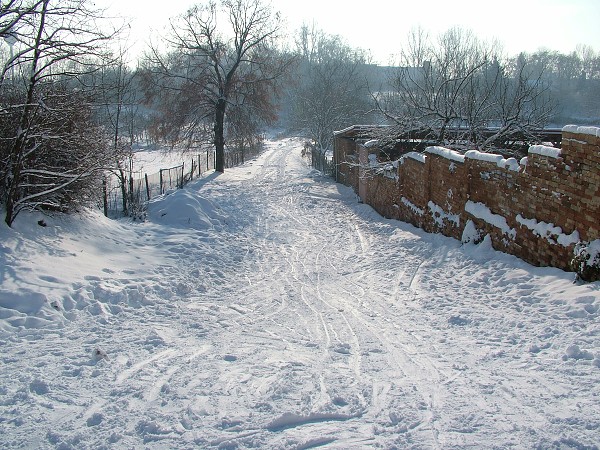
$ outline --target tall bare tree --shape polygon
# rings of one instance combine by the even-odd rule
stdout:
[[[176,125],[189,133],[194,130],[205,132],[209,123],[212,129],[212,140],[216,153],[216,170],[223,173],[225,166],[225,157],[227,114],[230,107],[239,108],[243,106],[252,109],[253,116],[267,119],[271,116],[272,96],[263,94],[275,88],[277,80],[282,76],[287,66],[279,53],[274,50],[280,30],[280,16],[260,0],[222,0],[194,6],[181,16],[172,21],[170,36],[166,39],[172,52],[162,56],[158,50],[152,49],[146,68],[147,76],[178,95]]]

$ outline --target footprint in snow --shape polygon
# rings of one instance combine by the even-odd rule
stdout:
[[[333,348],[333,351],[337,353],[344,354],[350,354],[350,348],[351,348],[350,344],[346,343],[342,343]]]
[[[452,316],[448,319],[448,323],[451,325],[462,326],[468,325],[470,323],[470,319],[464,318],[460,316]]]
[[[102,360],[107,360],[108,358],[108,354],[103,349],[99,348],[95,348],[92,353],[92,360],[94,363],[98,362]]]
[[[567,348],[565,355],[563,355],[563,360],[571,359],[580,360],[594,360],[594,355],[587,350],[582,349],[577,345],[572,345]]]

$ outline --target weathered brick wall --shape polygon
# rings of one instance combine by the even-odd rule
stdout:
[[[334,162],[336,169],[336,181],[341,183],[347,186],[351,186],[358,193],[358,168],[359,164],[358,157],[358,149],[354,140],[341,137],[339,137],[334,140]]]
[[[378,213],[387,218],[400,219],[398,203],[400,198],[399,193],[400,193],[398,180],[382,176],[373,176],[372,178],[368,178],[368,185],[367,198],[362,200],[366,203],[372,206]]]
[[[590,241],[598,238],[600,234],[600,137],[598,132],[594,135],[589,132],[595,130],[583,129],[589,133],[582,134],[575,132],[574,127],[564,127],[562,146],[562,159],[567,166],[566,175],[567,183],[562,183],[563,203],[570,207],[567,216],[571,225],[577,227],[583,240]],[[573,198],[577,201],[573,205]]]
[[[564,129],[561,149],[538,146],[531,147],[528,156],[519,162],[496,155],[468,152],[464,156],[450,150],[438,148],[427,148],[425,155],[409,154],[403,157],[398,166],[397,179],[374,175],[364,178],[366,190],[363,200],[384,216],[409,222],[430,232],[439,232],[458,239],[473,239],[473,234],[482,237],[489,234],[494,248],[513,254],[533,264],[569,269],[575,243],[600,240],[600,129],[569,126]],[[358,190],[358,180],[346,174],[347,184]]]
[[[416,206],[422,209],[426,208],[429,197],[428,187],[429,181],[429,175],[428,168],[425,163],[425,159],[421,160],[409,154],[402,159],[398,169],[398,173],[399,183],[402,195],[409,199]]]
[[[425,159],[415,154],[410,153],[402,158],[398,167],[398,181],[400,199],[398,203],[398,219],[405,221],[423,229],[428,226],[423,212],[426,210],[429,197],[428,168],[425,163]]]
[[[444,154],[429,153],[426,162],[429,180],[429,197],[428,204],[429,216],[433,222],[430,225],[431,231],[437,231],[460,240],[464,226],[462,215],[467,197],[468,184],[467,179],[467,168],[462,160],[463,158],[452,153]]]

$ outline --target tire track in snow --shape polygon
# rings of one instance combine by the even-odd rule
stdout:
[[[359,310],[355,305],[361,305],[363,298],[347,288],[340,286],[343,296],[355,300],[346,302],[346,308],[357,322],[363,336],[367,333],[380,343],[387,358],[389,366],[395,369],[390,373],[403,373],[403,379],[397,379],[393,376],[388,378],[402,385],[408,384],[416,389],[422,401],[427,407],[426,413],[421,420],[408,424],[408,429],[412,432],[426,426],[430,430],[432,438],[432,444],[435,448],[439,447],[434,422],[437,401],[435,393],[430,393],[428,386],[436,383],[440,378],[439,372],[431,363],[427,366],[423,365],[421,359],[414,358],[401,341],[392,342],[386,335],[380,324],[373,323],[373,315],[365,316],[364,310]],[[381,404],[387,402],[386,397],[390,396],[390,382],[384,377],[373,377],[373,391],[372,410],[370,414],[371,420],[376,420],[378,413],[386,408]],[[376,312],[378,318],[383,319],[384,315]],[[389,375],[389,370],[383,373]],[[403,334],[408,334],[405,329]]]
[[[139,373],[147,366],[152,363],[156,361],[163,360],[167,359],[168,360],[181,356],[174,347],[167,349],[152,355],[149,357],[134,364],[129,368],[117,374],[115,381],[117,385],[121,384],[133,376]]]
[[[363,340],[366,332],[380,342],[388,356],[389,367],[395,367],[397,371],[403,373],[418,390],[422,400],[427,406],[427,411],[422,422],[411,423],[409,429],[416,430],[426,425],[430,429],[433,447],[439,447],[435,425],[432,419],[435,415],[436,403],[435,394],[430,392],[421,380],[426,380],[427,384],[441,378],[440,373],[429,360],[428,365],[423,365],[421,355],[418,360],[411,355],[412,351],[405,350],[400,342],[392,343],[382,332],[380,325],[374,325],[370,322],[373,318],[371,313],[367,319],[362,311],[355,305],[364,305],[366,290],[355,282],[349,283],[358,287],[359,295],[341,284],[336,287],[342,294],[339,298],[346,298],[354,300],[343,302],[345,310],[349,311],[357,323],[355,327],[345,314],[340,314],[355,338],[355,346],[360,347],[355,329],[360,328],[360,333]],[[389,383],[374,377],[373,382],[373,395],[372,404],[374,408],[371,417],[375,418],[378,412],[384,408],[381,403],[386,401],[382,398],[389,394]],[[370,251],[371,246],[367,242],[364,232],[360,231],[356,223],[353,230],[359,238],[360,248],[354,246],[358,251],[356,257],[358,261],[362,260],[365,252]],[[322,292],[319,299],[333,309],[338,309],[325,300]],[[383,299],[386,294],[377,292],[377,296]],[[347,239],[352,242],[353,233],[349,233]],[[383,319],[384,315],[377,313],[378,317]],[[332,266],[338,273],[343,272]],[[337,245],[342,246],[344,242],[338,242]],[[323,252],[318,252],[320,257]],[[360,281],[365,281],[361,276]],[[412,288],[411,283],[407,285]],[[414,337],[409,334],[409,338]],[[365,230],[370,227],[366,226]]]
[[[272,210],[280,220],[293,221],[295,234],[315,241],[307,247],[306,242],[292,243],[287,258],[289,273],[284,276],[286,286],[292,283],[299,287],[300,299],[309,315],[315,318],[313,327],[319,324],[311,333],[317,340],[322,353],[320,365],[326,366],[333,363],[337,366],[345,361],[352,378],[361,383],[361,354],[360,343],[351,324],[342,312],[337,307],[326,300],[322,288],[321,271],[335,269],[330,260],[333,245],[329,236],[315,235],[324,224],[312,218],[316,215],[313,210],[307,213],[307,209],[318,207],[310,198],[310,191],[304,187],[284,191],[279,197],[280,201],[274,203]],[[327,398],[331,401],[336,401],[337,395],[333,392],[329,393],[329,375],[321,378],[321,398]],[[280,315],[287,311],[299,311],[297,305],[278,309],[276,314],[269,314],[269,320],[277,321]],[[289,151],[279,159],[284,164]],[[323,261],[319,260],[321,254],[327,254]],[[270,198],[275,198],[268,193],[264,193]],[[352,343],[348,347],[344,347],[348,343]],[[331,355],[339,355],[333,359]],[[314,252],[315,247],[320,250]]]

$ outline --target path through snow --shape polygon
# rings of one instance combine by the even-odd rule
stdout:
[[[289,139],[270,143],[268,151],[248,165],[206,178],[151,203],[146,223],[111,222],[99,216],[49,219],[47,228],[27,224],[34,216],[25,217],[15,231],[2,227],[0,309],[0,448],[297,448],[596,448],[600,445],[600,283],[573,285],[573,274],[534,267],[490,249],[488,244],[462,246],[455,240],[425,233],[404,223],[382,219],[367,206],[358,203],[352,191],[309,170],[300,155],[301,141]]]

